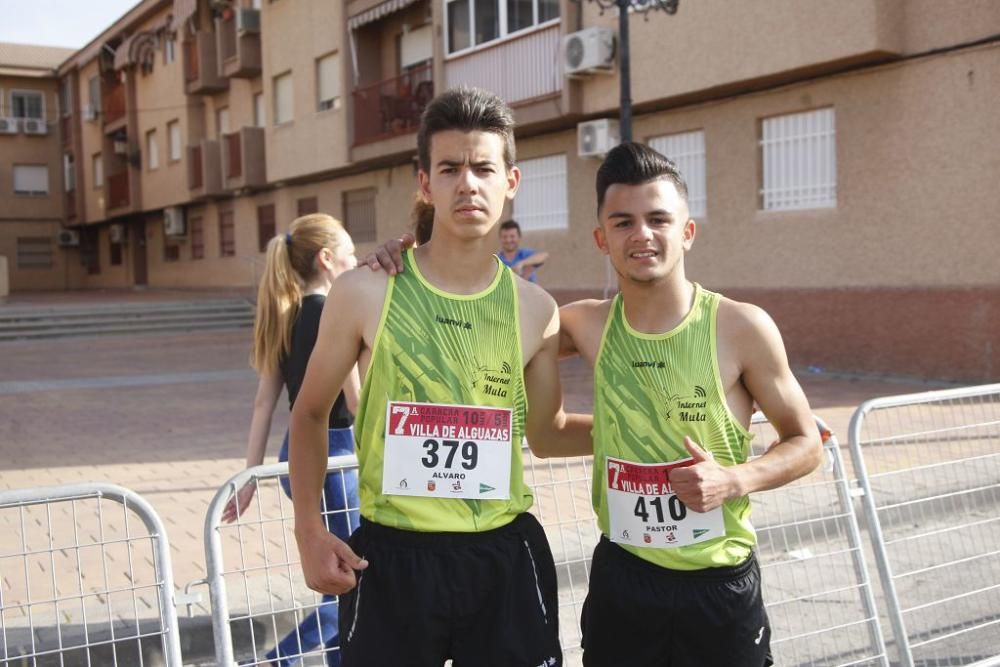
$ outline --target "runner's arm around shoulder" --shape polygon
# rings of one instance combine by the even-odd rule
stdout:
[[[736,468],[739,490],[739,495],[780,487],[812,472],[821,462],[823,454],[819,433],[805,394],[790,369],[783,341],[776,325],[766,312],[756,306],[731,302],[726,324],[732,324],[731,334],[725,337],[738,346],[742,367],[741,381],[778,433],[779,441],[763,455]],[[725,325],[720,319],[720,329]]]
[[[590,455],[593,451],[591,432],[593,420],[591,415],[568,414],[564,411],[558,361],[560,350],[559,313],[554,301],[549,295],[538,289],[540,302],[537,309],[539,329],[544,327],[540,346],[524,368],[524,378],[528,404],[526,430],[529,446],[532,452],[539,457],[560,457]]]
[[[328,454],[328,427],[330,411],[337,396],[357,361],[363,341],[364,304],[367,300],[359,283],[366,277],[357,270],[344,274],[335,281],[326,299],[317,338],[290,420],[289,470],[294,509],[295,531],[307,584],[315,590],[330,594],[344,593],[355,586],[354,570],[363,568],[366,564],[340,540],[329,532],[320,512]]]

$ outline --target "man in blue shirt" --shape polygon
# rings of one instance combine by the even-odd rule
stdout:
[[[521,232],[519,224],[513,219],[500,224],[499,234],[501,249],[497,254],[503,263],[520,276],[532,282],[537,282],[537,269],[543,265],[548,256],[548,252],[538,252],[529,248],[520,248]]]

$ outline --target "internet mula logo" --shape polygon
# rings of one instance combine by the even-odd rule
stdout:
[[[704,398],[706,397],[706,393],[705,389],[701,386],[696,385],[695,388],[695,396],[699,398]]]
[[[506,361],[503,361],[501,367],[501,372],[504,374],[510,375],[512,371],[510,364]]]

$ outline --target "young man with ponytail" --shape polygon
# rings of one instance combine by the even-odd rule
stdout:
[[[341,224],[329,215],[313,214],[294,219],[287,232],[270,239],[265,252],[265,265],[258,292],[253,346],[249,360],[259,377],[247,447],[246,462],[248,469],[263,462],[273,414],[283,387],[287,387],[290,407],[294,407],[317,336],[326,295],[337,276],[356,265],[353,242]],[[285,667],[298,663],[301,654],[323,645],[327,666],[339,667],[338,606],[334,596],[326,595],[317,609],[265,655],[270,664]],[[316,508],[323,511],[324,526],[331,534],[346,540],[358,524],[357,512],[347,510],[358,507],[356,472],[327,475],[323,482],[322,498],[317,500]],[[326,454],[334,456],[354,453],[353,423],[358,394],[358,372],[352,370],[338,391],[326,418]],[[222,519],[228,523],[235,520],[248,508],[257,486],[251,482],[238,491],[226,506]],[[288,438],[287,433],[278,457],[281,462],[288,460]],[[290,493],[288,478],[281,478],[285,493]]]
[[[518,279],[493,255],[493,235],[506,200],[514,196],[521,176],[515,165],[512,111],[495,94],[464,88],[447,91],[428,104],[418,134],[419,184],[423,198],[435,207],[430,241],[403,255],[407,271],[397,276],[358,270],[339,277],[328,296],[315,351],[292,415],[290,467],[295,505],[296,536],[307,583],[320,592],[340,594],[342,648],[345,667],[455,664],[482,667],[554,667],[562,664],[558,635],[558,601],[553,560],[541,526],[528,512],[533,496],[523,477],[521,446],[524,435],[542,456],[589,442],[590,419],[564,414],[558,374],[558,314],[555,302],[538,287]],[[323,420],[341,383],[357,361],[364,377],[356,425],[362,519],[348,545],[325,530],[316,511],[326,454],[322,444]]]

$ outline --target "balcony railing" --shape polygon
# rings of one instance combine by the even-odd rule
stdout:
[[[188,158],[189,174],[188,183],[189,189],[199,189],[203,187],[204,181],[202,158],[203,153],[201,144],[188,147]]]
[[[72,123],[74,116],[70,115],[63,115],[60,119],[60,128],[61,142],[63,146],[70,146],[72,142],[72,129],[73,123]]]
[[[114,209],[123,208],[129,206],[130,201],[129,178],[128,168],[118,173],[108,176],[108,209]]]
[[[199,76],[199,64],[197,42],[193,39],[188,39],[183,42],[184,72],[185,83],[192,82],[197,80]]]
[[[413,69],[400,76],[357,89],[352,94],[354,106],[354,146],[416,131],[423,110],[434,95],[431,64],[427,64]]]
[[[223,174],[224,186],[229,190],[249,187],[258,187],[266,183],[265,136],[263,128],[253,127],[242,127],[237,132],[223,136]]]
[[[105,125],[110,124],[124,117],[126,112],[126,105],[125,86],[119,83],[105,89],[102,99],[102,106],[104,121]]]

